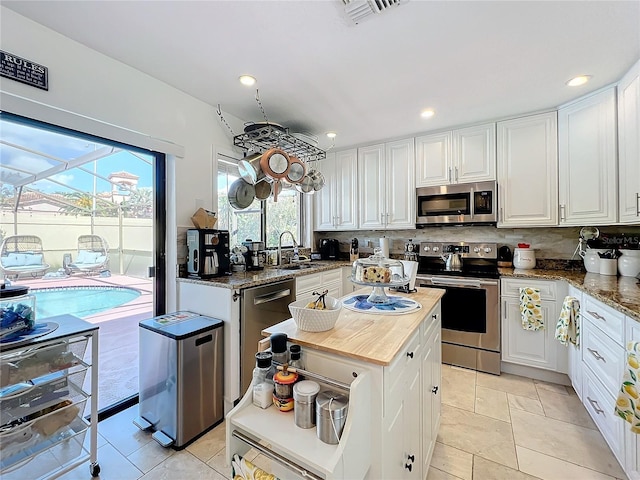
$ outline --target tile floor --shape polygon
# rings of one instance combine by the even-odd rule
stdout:
[[[571,387],[541,382],[508,374],[496,376],[444,365],[442,392],[442,420],[428,480],[522,480],[526,479],[563,480],[602,480],[627,479],[624,473]],[[163,448],[132,424],[132,420],[137,414],[137,405],[100,423],[98,459],[102,469],[101,480],[146,480],[229,479],[231,470],[224,466],[225,432],[223,423],[180,452]],[[62,477],[63,480],[90,480],[87,465],[82,465]],[[268,468],[264,458],[250,458],[258,465]]]

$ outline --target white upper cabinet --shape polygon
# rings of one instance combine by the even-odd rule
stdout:
[[[466,128],[453,131],[453,183],[463,183],[496,180],[496,127],[495,122]]]
[[[416,137],[416,187],[435,186],[452,184],[495,180],[496,156],[495,123],[490,123],[451,131]]]
[[[617,187],[616,126],[616,100],[614,87],[583,99],[559,109],[558,117],[559,169],[559,225],[607,225],[617,222],[617,206],[618,202]]]
[[[509,227],[551,226],[557,225],[558,186],[557,179],[558,160],[557,151],[557,127],[556,112],[553,112],[519,118],[497,123],[497,172],[499,193],[498,197],[499,217],[498,226]]]
[[[358,149],[359,229],[398,229],[415,228],[415,197],[414,168],[415,156],[414,143],[413,138],[369,146]]]
[[[452,131],[440,133],[422,136],[416,138],[416,187],[429,186],[437,186],[449,184],[449,174],[451,166]]]
[[[624,223],[636,224],[640,223],[640,60],[621,80],[618,86],[618,101],[619,183],[619,222]]]
[[[314,194],[315,220],[315,230],[354,230],[358,228],[357,199],[357,148],[333,153],[328,153],[325,160],[321,160],[319,167],[325,178],[325,187]]]

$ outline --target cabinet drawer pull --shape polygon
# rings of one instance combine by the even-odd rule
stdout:
[[[637,208],[636,215],[639,216],[640,216],[640,193],[636,193],[636,204]]]
[[[598,415],[599,414],[603,414],[605,412],[599,406],[598,402],[595,400],[594,400],[587,396],[587,398],[589,402],[592,406]]]
[[[413,455],[409,455],[408,454],[407,459],[413,463],[415,460],[415,456]]]
[[[405,464],[405,468],[411,472],[412,470],[412,464]]]
[[[455,174],[454,180],[457,184],[458,180],[458,167],[457,168],[456,166],[454,170]]]
[[[598,360],[602,360],[605,364],[606,363],[606,359],[600,355],[598,351],[597,350],[593,350],[589,348],[586,349]]]
[[[565,220],[565,205],[559,205],[559,209],[560,219],[561,221]]]
[[[448,174],[449,183],[452,183],[452,169],[453,168],[449,167],[449,176]]]
[[[414,353],[412,352],[407,352],[407,357],[412,358],[414,357]]]
[[[587,312],[593,316],[595,318],[601,320],[606,321],[606,318],[600,315],[596,312],[587,310]]]
[[[439,388],[438,386],[434,386],[432,389],[432,393],[435,394],[437,394]]]
[[[437,320],[438,318],[438,314],[433,314],[432,317],[433,320]]]

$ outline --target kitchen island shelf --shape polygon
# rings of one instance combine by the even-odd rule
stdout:
[[[316,428],[302,429],[294,424],[294,412],[281,412],[272,406],[266,409],[261,409],[252,403],[252,389],[251,385],[240,402],[227,416],[227,460],[230,464],[234,454],[245,455],[251,446],[236,434],[247,436],[267,450],[266,455],[279,463],[279,457],[284,457],[294,464],[296,469],[307,471],[327,480],[343,478],[356,479],[364,478],[369,466],[370,418],[369,399],[371,395],[371,385],[369,372],[362,372],[351,382],[349,408],[343,432],[337,445],[326,444],[317,437]],[[360,458],[360,463],[346,462],[344,458]],[[294,472],[292,467],[280,462],[283,466],[288,467],[290,472]],[[300,478],[304,478],[301,473],[296,472]],[[292,478],[289,474],[286,478]]]

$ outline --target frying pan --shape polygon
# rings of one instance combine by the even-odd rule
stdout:
[[[290,155],[289,158],[289,170],[285,178],[289,183],[296,184],[300,183],[306,173],[306,168],[304,163],[296,156]]]
[[[311,194],[315,193],[313,186],[313,179],[310,172],[304,175],[302,179],[299,183],[295,185],[295,189],[301,193],[306,194]]]
[[[275,180],[278,180],[286,177],[290,167],[290,159],[286,152],[277,148],[272,148],[263,153],[261,157],[260,164],[261,169],[266,175]]]
[[[255,184],[255,195],[256,199],[261,201],[263,200],[267,200],[270,195],[271,195],[273,188],[271,183],[265,179],[263,179]]]
[[[252,184],[256,184],[262,178],[265,176],[260,167],[260,162],[262,154],[255,154],[238,161],[238,169],[241,177],[247,182]]]
[[[230,205],[235,209],[240,210],[248,208],[253,202],[255,198],[255,187],[241,178],[239,178],[232,183],[229,189],[228,198]]]

